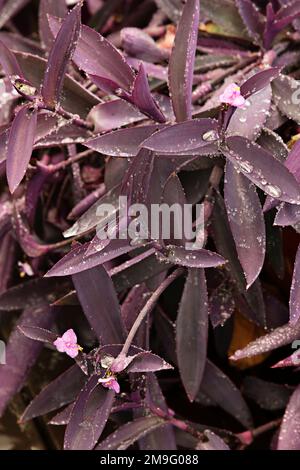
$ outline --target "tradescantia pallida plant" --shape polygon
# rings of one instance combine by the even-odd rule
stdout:
[[[65,360],[65,371],[43,385],[24,411],[21,422],[51,413],[50,425],[65,425],[64,449],[164,449],[189,448],[222,450],[242,448],[256,444],[264,430],[273,431],[272,449],[300,449],[300,421],[297,341],[300,337],[300,256],[297,250],[300,216],[299,78],[300,1],[218,0],[218,9],[207,0],[170,0],[144,1],[135,16],[136,1],[114,3],[111,11],[107,1],[79,1],[68,11],[65,0],[39,1],[39,40],[10,31],[11,22],[19,21],[18,10],[34,2],[1,2],[0,43],[2,103],[0,144],[1,154],[1,286],[0,307],[6,332],[6,312],[21,312],[7,341],[6,364],[0,366],[0,413],[4,412],[12,397],[30,381],[30,371],[43,361],[44,350],[55,361]],[[185,238],[146,237],[137,244],[126,238],[101,239],[98,232],[107,227],[116,234],[127,221],[115,204],[121,194],[132,204],[152,205],[157,203],[204,205],[204,238],[197,250],[187,247]],[[117,209],[99,214],[99,206],[107,204]]]

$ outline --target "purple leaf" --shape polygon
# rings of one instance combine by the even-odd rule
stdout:
[[[41,343],[33,341],[25,337],[20,331],[18,327],[31,326],[37,326],[43,328],[51,327],[54,317],[53,311],[47,305],[40,305],[32,309],[25,310],[18,321],[17,327],[13,330],[6,348],[6,364],[0,367],[1,394],[0,401],[0,415],[2,415],[9,402],[12,398],[23,386],[28,376],[32,366],[34,365],[43,347]]]
[[[12,77],[23,77],[23,73],[21,68],[15,56],[6,46],[1,40],[0,42],[0,63],[7,76]]]
[[[91,79],[94,76],[105,79],[113,83],[115,88],[119,87],[125,90],[130,91],[134,78],[134,73],[130,67],[126,62],[124,58],[114,46],[96,31],[84,25],[81,30],[81,35],[74,53],[73,59],[77,66],[86,73],[91,75]],[[49,17],[49,23],[52,33],[56,36],[60,27],[60,22],[58,18]]]
[[[75,404],[71,403],[63,409],[64,410],[60,412],[55,415],[49,422],[49,424],[54,425],[66,425],[69,423],[71,415],[74,405]]]
[[[206,363],[204,372],[200,387],[200,391],[210,398],[215,403],[239,421],[244,427],[248,428],[252,427],[252,420],[250,412],[246,403],[239,390],[229,378],[216,366],[209,360]]]
[[[289,305],[290,311],[290,322],[292,325],[296,324],[300,319],[300,246],[298,248],[294,265],[294,269],[292,283],[291,288]]]
[[[224,195],[228,218],[231,229],[234,239],[239,259],[244,271],[247,282],[247,289],[251,286],[260,273],[264,262],[266,246],[266,239],[264,219],[259,198],[256,192],[255,186],[242,174],[237,172],[231,162],[228,161],[226,165],[226,175],[224,189]]]
[[[37,55],[42,55],[43,53],[42,49],[39,44],[35,41],[24,36],[19,35],[18,33],[14,33],[2,30],[0,33],[0,39],[6,46],[8,48],[12,51],[18,51],[25,52]]]
[[[22,9],[30,0],[6,0],[5,4],[3,5],[1,9],[0,24],[0,28],[2,28],[14,15],[18,13],[18,11]]]
[[[150,137],[148,137],[142,145],[147,148],[159,153],[170,153],[179,154],[190,153],[195,149],[197,155],[198,149],[204,147],[203,151],[205,151],[207,145],[207,153],[216,153],[218,150],[217,146],[218,136],[217,130],[218,126],[217,121],[210,119],[196,119],[194,120],[177,124],[158,131]]]
[[[174,113],[177,121],[184,121],[192,118],[192,90],[194,66],[199,24],[199,0],[188,0],[184,6],[178,26],[174,44],[169,63],[169,84],[170,92]]]
[[[137,71],[139,70],[141,64],[143,64],[143,66],[147,75],[153,78],[155,78],[161,81],[166,82],[167,82],[168,74],[168,70],[165,66],[154,64],[137,59],[128,56],[127,60],[128,64],[132,67]],[[159,95],[162,96],[167,96],[165,95]]]
[[[46,414],[74,401],[86,381],[86,377],[77,365],[74,365],[68,369],[51,382],[34,398],[26,409],[21,419],[22,423],[38,416]]]
[[[57,338],[57,334],[54,333],[48,330],[43,329],[43,328],[27,326],[20,326],[19,329],[27,338],[42,342],[53,344],[53,343]]]
[[[149,35],[144,31],[138,28],[131,27],[127,27],[122,29],[120,34],[123,48],[128,55],[144,60],[148,62],[159,62],[169,57],[168,50],[159,47],[150,35]]]
[[[121,194],[126,196],[129,205],[149,202],[148,199],[149,193],[152,195],[150,188],[151,179],[154,161],[154,156],[150,150],[142,148],[134,158],[131,164],[125,174],[123,181],[122,180]]]
[[[263,409],[271,411],[284,409],[291,395],[292,391],[290,387],[285,385],[268,382],[253,376],[247,376],[243,382],[243,393],[252,400],[254,401]]]
[[[235,244],[229,223],[224,201],[219,193],[215,192],[215,203],[211,221],[212,227],[212,234],[217,250],[229,262],[224,266],[227,270],[229,275],[236,285],[239,291],[244,291],[246,286],[244,274],[238,258]]]
[[[283,5],[275,14],[273,7],[271,3],[267,6],[267,20],[264,35],[264,47],[269,50],[273,40],[279,32],[295,20],[300,14],[300,7],[297,1]]]
[[[20,310],[24,308],[34,308],[34,306],[42,301],[46,301],[48,304],[52,303],[55,299],[60,297],[65,294],[70,290],[70,283],[60,282],[62,280],[38,278],[36,279],[27,281],[12,287],[7,290],[0,295],[0,310],[8,310],[6,311]]]
[[[88,117],[93,123],[95,127],[95,132],[99,133],[105,131],[110,131],[129,124],[143,120],[145,117],[137,110],[130,104],[123,100],[119,99],[113,101],[105,102],[101,103],[95,106],[90,112]]]
[[[167,262],[191,268],[203,268],[214,267],[222,265],[227,262],[223,257],[211,251],[204,249],[196,249],[194,250],[186,249],[182,247],[169,245],[163,253],[164,254],[160,254],[161,258]]]
[[[292,395],[286,409],[280,431],[278,443],[278,450],[300,450],[300,386],[298,386]]]
[[[55,17],[64,18],[67,14],[67,8],[65,0],[41,0],[39,7],[39,33],[40,39],[44,47],[48,50],[50,50],[52,46],[54,41],[49,25],[48,19],[48,15],[57,16]]]
[[[138,418],[118,428],[115,432],[111,434],[103,441],[96,447],[96,450],[125,450],[139,439],[145,436],[149,433],[158,428],[165,425],[165,421],[161,418],[156,416],[148,416],[144,417]]]
[[[295,120],[299,125],[300,123],[299,93],[300,82],[291,77],[286,75],[280,74],[272,83],[273,99],[279,110],[283,114],[289,118]]]
[[[143,113],[155,121],[162,123],[166,121],[166,120],[163,114],[155,100],[151,94],[148,81],[146,72],[143,64],[140,64],[139,70],[137,75],[132,86],[132,93],[130,97],[129,101],[133,104]]]
[[[300,206],[292,204],[286,203],[282,203],[282,205],[280,206],[274,221],[274,225],[283,226],[295,225],[296,224],[300,221]]]
[[[248,100],[249,105],[242,108],[237,108],[230,119],[230,121],[226,131],[226,136],[238,135],[254,141],[261,132],[262,128],[266,121],[271,103],[272,91],[270,86],[267,86],[249,97]]]
[[[127,240],[112,239],[107,247],[98,253],[98,252],[90,256],[86,256],[86,251],[89,246],[88,242],[87,244],[77,246],[61,259],[47,272],[46,277],[57,276],[65,276],[80,273],[95,267],[136,249],[136,246],[131,246]]]
[[[254,341],[249,343],[245,348],[241,350],[237,350],[234,354],[231,359],[237,360],[254,356],[279,348],[293,342],[296,338],[297,340],[300,336],[300,322],[292,325],[288,324],[277,328],[271,332],[259,338]]]
[[[75,223],[74,225],[64,232],[64,237],[69,237],[79,235],[84,233],[96,227],[103,226],[107,225],[105,224],[110,221],[110,217],[116,214],[108,214],[103,215],[98,213],[98,209],[100,205],[110,204],[111,206],[116,208],[115,211],[117,211],[118,205],[118,198],[120,190],[120,186],[115,186],[105,194],[99,198]]]
[[[115,395],[113,391],[106,389],[98,383],[98,375],[93,375],[89,380],[84,388],[80,393],[72,410],[71,417],[66,429],[65,435],[64,446],[65,450],[91,450],[93,449],[102,433],[110,413]]]
[[[299,184],[300,184],[300,165],[299,161],[300,149],[300,140],[293,145],[293,146],[289,153],[285,162],[285,165],[288,169],[295,177]]]
[[[149,125],[145,126],[122,129],[101,136],[101,135],[85,142],[84,145],[98,152],[108,155],[119,157],[130,157],[134,156],[138,153],[139,147],[146,139],[162,127],[158,125]]]
[[[73,275],[72,279],[79,299],[84,312],[88,320],[98,339],[101,344],[120,343],[124,338],[124,334],[118,299],[112,282],[104,267],[99,265],[98,267]]]
[[[37,126],[37,110],[32,110],[26,106],[21,109],[16,116],[12,124],[9,136],[7,155],[7,161],[6,165],[7,177],[9,188],[12,194],[16,190],[24,176],[30,160]]]
[[[64,20],[51,49],[45,74],[41,90],[45,105],[53,108],[58,104],[63,85],[64,79],[68,64],[73,54],[80,34],[81,20],[81,13],[82,1],[80,1],[67,16]]]
[[[279,75],[280,69],[275,67],[271,67],[261,71],[253,75],[242,84],[240,90],[242,95],[246,98],[250,97],[254,93],[256,93],[267,86]]]
[[[129,364],[126,369],[128,373],[141,372],[153,372],[157,371],[162,370],[172,369],[173,367],[161,358],[155,354],[145,351],[134,356],[131,360]]]
[[[257,7],[251,0],[236,0],[237,7],[249,34],[256,42],[260,43],[263,35],[264,29],[264,19]]]
[[[176,337],[177,355],[180,374],[183,385],[190,401],[194,400],[198,392],[203,375],[205,366],[207,347],[208,323],[208,305],[205,275],[203,269],[189,269],[188,275],[184,289],[178,313],[176,324]]]
[[[242,173],[267,194],[275,198],[288,202],[300,204],[300,190],[299,185],[289,170],[268,152],[258,145],[242,137],[234,136],[227,139],[228,150],[223,149],[223,153],[233,164]]]

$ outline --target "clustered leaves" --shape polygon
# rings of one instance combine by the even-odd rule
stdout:
[[[300,345],[300,115],[299,106],[300,84],[300,1],[230,0],[164,0],[120,2],[79,0],[70,8],[64,0],[40,0],[38,18],[33,1],[0,1],[1,110],[0,115],[1,214],[0,227],[0,298],[1,334],[7,342],[5,365],[0,365],[0,415],[24,386],[30,392],[33,373],[41,369],[45,376],[20,419],[22,423],[46,414],[49,426],[65,426],[64,449],[171,449],[228,450],[252,447],[300,450],[300,387],[297,349]],[[204,204],[204,246],[194,250],[175,237],[176,219],[168,240],[148,237],[138,243],[122,238],[102,240],[96,235],[106,227],[116,234],[127,221],[116,206],[119,196],[126,196],[130,204]],[[22,22],[24,10],[38,30],[29,31]],[[100,204],[109,204],[117,209],[99,215]]]

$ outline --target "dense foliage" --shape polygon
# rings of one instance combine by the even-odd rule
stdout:
[[[0,415],[21,390],[26,390],[21,425],[37,417],[46,416],[48,429],[64,425],[64,449],[183,449],[216,450],[253,448],[300,449],[300,392],[298,347],[300,343],[300,219],[300,0],[200,0],[88,0],[84,1],[46,0],[0,0],[0,62],[1,66],[0,153],[1,186],[0,253],[0,336],[6,343],[5,364],[0,365]],[[122,216],[116,202],[121,194],[132,204],[142,204],[148,208],[161,202],[180,205],[202,203],[204,221],[202,246],[197,249],[188,248],[185,237],[176,239],[174,225],[168,238],[148,236],[138,242],[125,238],[100,239],[98,232],[106,228],[117,234],[131,218]],[[117,208],[100,214],[99,207],[106,204]]]

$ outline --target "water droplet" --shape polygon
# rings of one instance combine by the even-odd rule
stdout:
[[[206,132],[202,135],[202,139],[206,141],[212,141],[217,140],[218,136],[217,132],[215,130],[211,130]]]
[[[267,185],[265,189],[266,192],[270,195],[275,198],[277,198],[281,196],[282,192],[280,188],[274,185]]]
[[[253,171],[253,167],[249,162],[243,161],[241,163],[240,161],[240,166],[244,172],[249,173],[251,173]]]

